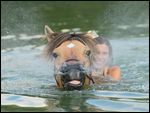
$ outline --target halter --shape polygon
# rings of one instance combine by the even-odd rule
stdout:
[[[66,39],[69,40],[78,40],[79,41],[86,46],[87,46],[87,45],[84,40],[81,39],[80,36],[77,36],[79,35],[74,33],[69,35],[71,36]]]

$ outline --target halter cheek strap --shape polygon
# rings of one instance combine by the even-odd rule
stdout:
[[[88,75],[86,75],[89,79],[91,83],[92,80],[93,85],[95,83],[93,79],[91,74],[90,73],[88,77]]]
[[[57,84],[58,89],[59,88],[63,88],[63,86],[62,82],[60,78],[60,76],[55,75],[55,80]]]

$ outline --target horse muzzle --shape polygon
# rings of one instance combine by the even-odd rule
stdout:
[[[88,77],[88,71],[87,73],[81,64],[68,64],[66,65],[61,67],[60,72],[59,70],[59,74],[56,74],[54,75],[57,76],[59,75],[59,79],[61,79],[59,80],[56,79],[57,83],[59,81],[60,82],[61,81],[61,83],[62,87],[67,90],[78,90],[82,89],[85,84],[88,84],[86,83],[88,78],[87,75]],[[90,82],[90,80],[87,81]],[[57,78],[58,78],[58,77],[54,77]],[[60,84],[59,82],[58,85],[59,84]]]

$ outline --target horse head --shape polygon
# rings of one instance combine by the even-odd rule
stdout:
[[[54,32],[47,26],[45,26],[45,32],[48,42],[46,47],[45,50],[46,55],[54,61],[54,76],[58,87],[61,88],[70,89],[68,90],[76,89],[80,89],[84,87],[85,86],[89,86],[92,82],[90,67],[91,65],[91,54],[93,50],[93,46],[94,46],[92,39],[90,36],[91,35],[84,34],[66,33],[62,33]]]

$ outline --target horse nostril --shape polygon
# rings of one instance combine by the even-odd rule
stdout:
[[[63,73],[62,78],[63,81],[66,82],[73,80],[80,80],[80,82],[82,78],[82,74],[81,74],[84,70],[82,66],[79,64],[68,64],[66,65],[61,67],[60,72],[62,72]]]
[[[72,72],[70,70],[74,71],[75,69],[75,73],[77,71],[84,71],[84,69],[82,65],[78,63],[74,64],[72,64],[64,63],[61,68],[60,71],[64,73]]]

